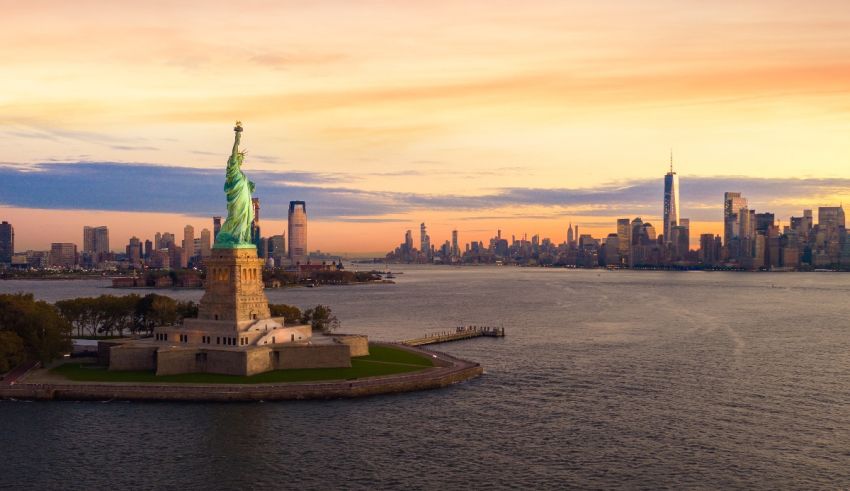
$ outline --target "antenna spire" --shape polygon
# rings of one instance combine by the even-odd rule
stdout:
[[[673,152],[671,147],[670,152],[670,173],[673,173]]]

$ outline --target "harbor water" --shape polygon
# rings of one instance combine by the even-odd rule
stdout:
[[[341,332],[364,333],[377,340],[404,340],[465,325],[505,327],[505,338],[482,337],[428,347],[483,364],[483,377],[444,389],[350,400],[235,403],[26,402],[0,401],[0,486],[40,489],[224,489],[257,488],[327,489],[646,488],[848,488],[850,477],[850,275],[833,273],[763,273],[608,271],[498,267],[409,267],[399,267],[394,284],[267,290],[269,301],[306,307],[329,304],[342,322]],[[0,293],[25,291],[49,301],[80,296],[129,293],[134,290],[113,290],[100,280],[39,281],[0,281]],[[201,290],[157,290],[180,299],[200,299]]]

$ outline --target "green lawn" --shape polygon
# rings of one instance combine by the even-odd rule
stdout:
[[[237,384],[251,384],[335,380],[348,380],[416,371],[433,366],[431,359],[396,348],[380,346],[370,346],[370,355],[362,357],[352,358],[352,368],[297,369],[272,371],[248,377],[204,373],[160,376],[156,376],[153,371],[109,371],[103,367],[89,364],[69,363],[53,368],[50,372],[73,381],[100,382],[183,383],[206,384],[210,383]]]

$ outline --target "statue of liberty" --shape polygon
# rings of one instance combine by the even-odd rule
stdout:
[[[234,128],[235,136],[232,152],[227,164],[224,190],[226,194],[228,215],[215,240],[214,248],[236,248],[255,247],[251,242],[251,226],[254,219],[252,196],[255,186],[253,182],[249,181],[241,169],[245,153],[239,151],[239,146],[242,129],[241,122],[237,121]]]

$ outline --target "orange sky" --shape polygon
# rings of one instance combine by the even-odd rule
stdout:
[[[478,2],[284,2],[243,0],[239,2],[20,2],[4,5],[0,45],[0,162],[17,167],[47,162],[101,161],[216,168],[225,164],[234,120],[245,122],[246,171],[306,172],[355,176],[343,182],[323,182],[315,186],[442,196],[479,196],[505,188],[587,189],[637,179],[658,178],[658,197],[647,219],[659,220],[667,155],[672,146],[683,182],[689,177],[741,176],[771,179],[803,177],[849,178],[850,5],[846,2],[738,1]],[[320,217],[310,225],[310,249],[385,252],[401,241],[404,231],[426,220],[438,244],[458,227],[463,241],[488,239],[500,227],[506,235],[539,234],[561,241],[570,220],[600,237],[613,230],[619,212],[585,214],[589,207],[546,204],[522,208],[529,220],[497,206],[473,210],[404,208],[391,215],[360,215],[361,223]],[[179,231],[186,222],[200,229],[207,219],[182,215],[69,209],[44,211],[17,206],[0,196],[0,217],[15,225],[18,249],[46,247],[49,241],[80,241],[82,224],[109,225],[115,250],[132,234],[148,239],[157,230]],[[782,198],[800,208],[850,199],[850,191]],[[694,202],[682,194],[683,213],[721,205],[722,194],[713,202]],[[692,235],[720,230],[719,223],[692,221]],[[263,230],[284,229],[281,220],[268,222]],[[779,197],[758,207],[780,206]],[[263,182],[257,182],[257,194],[263,199]],[[143,198],[145,189],[127,189]]]

